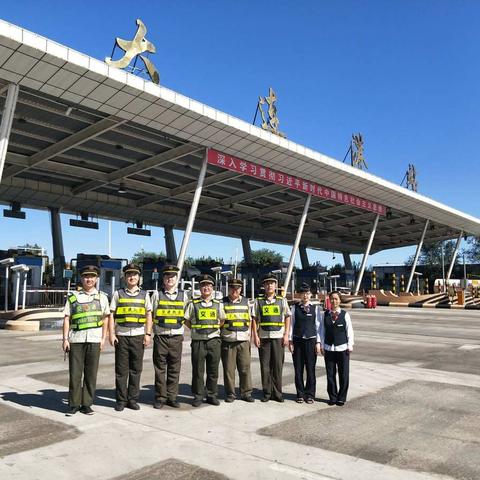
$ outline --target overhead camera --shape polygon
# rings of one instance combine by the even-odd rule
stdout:
[[[0,260],[0,265],[6,267],[7,267],[13,264],[16,261],[12,258],[5,258],[7,259]]]
[[[22,273],[28,272],[30,269],[27,265],[23,264],[19,264],[19,265],[12,266],[10,269],[15,272]]]

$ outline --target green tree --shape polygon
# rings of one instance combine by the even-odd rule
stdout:
[[[443,243],[443,261],[446,272],[451,262],[456,241],[452,240],[442,242],[436,242],[424,245],[421,250],[418,262],[418,264],[423,266],[423,279],[428,278],[431,285],[433,285],[433,281],[437,278],[442,278],[443,273],[442,270],[442,243]],[[413,265],[414,255],[408,258],[405,264],[409,266]],[[455,260],[455,264],[458,264],[459,256]]]
[[[338,263],[334,265],[328,270],[330,276],[331,275],[339,275],[345,273],[345,266],[339,263]]]
[[[198,266],[211,267],[221,265],[224,263],[223,258],[219,257],[214,258],[210,256],[203,256],[199,257],[188,257],[188,265],[194,265]]]
[[[138,251],[132,256],[131,261],[133,263],[142,263],[146,258],[150,259],[155,262],[158,261],[166,261],[166,257],[165,253],[161,252],[160,253],[152,252],[146,252],[142,247],[142,249]]]
[[[452,258],[456,243],[453,239],[445,242],[437,242],[424,245],[421,250],[418,263],[427,267],[434,268],[439,266],[441,270],[442,258],[442,243],[443,243],[443,256],[445,265],[449,265]],[[405,263],[410,266],[413,264],[414,256],[413,254]],[[455,262],[458,263],[458,255]]]
[[[469,237],[468,241],[467,242],[468,245],[465,251],[466,256],[469,262],[480,262],[480,237]]]
[[[283,260],[282,254],[270,249],[264,248],[257,250],[252,250],[251,254],[252,258],[252,264],[259,266],[263,266],[280,267]],[[244,258],[241,265],[247,265]]]

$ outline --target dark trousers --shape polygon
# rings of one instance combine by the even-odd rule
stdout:
[[[167,399],[175,402],[178,394],[178,387],[181,368],[182,351],[184,335],[175,335],[171,336],[165,335],[155,335],[153,349],[153,360],[155,376],[155,401],[165,402]]]
[[[334,352],[325,350],[324,354],[327,379],[327,389],[330,401],[336,402],[337,401],[346,402],[347,395],[349,384],[349,359],[350,359],[348,350],[346,351],[338,351]],[[339,384],[339,388],[337,388],[337,382],[336,377],[337,369],[338,367]]]
[[[217,386],[219,365],[221,353],[221,339],[218,337],[205,340],[192,340],[191,345],[192,375],[192,393],[196,399],[203,399],[205,394],[205,383],[204,378],[206,366],[206,392],[207,398],[213,398],[217,396],[218,390]]]
[[[137,335],[135,336],[117,336],[118,341],[115,347],[115,369],[116,391],[116,398],[117,402],[126,403],[131,400],[138,400],[140,387],[140,379],[143,367],[144,345],[143,346],[144,335]]]
[[[297,397],[315,399],[316,383],[315,369],[316,365],[317,357],[315,350],[316,342],[316,338],[305,339],[293,337],[293,343],[294,349],[292,354],[295,372],[295,384],[297,393]],[[306,383],[304,383],[304,372],[306,369]]]
[[[100,353],[100,343],[70,343],[69,362],[69,406],[73,407],[88,406],[92,405],[95,393]]]
[[[251,352],[250,341],[238,341],[232,342],[222,341],[222,349],[221,354],[224,376],[225,396],[235,396],[235,370],[238,369],[239,378],[240,394],[242,398],[251,396],[252,390],[252,384],[250,367],[251,361]]]
[[[262,338],[260,341],[259,355],[261,370],[261,376],[263,392],[265,398],[271,398],[275,400],[282,398],[282,375],[284,360],[284,348],[282,345],[283,338],[267,339]]]

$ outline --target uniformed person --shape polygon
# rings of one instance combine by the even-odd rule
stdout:
[[[324,355],[325,361],[327,381],[327,390],[329,397],[329,405],[334,405],[343,406],[346,402],[349,385],[349,366],[350,354],[353,350],[354,340],[354,335],[353,328],[349,313],[340,308],[341,297],[339,292],[334,291],[329,294],[331,305],[331,309],[325,312],[323,320],[320,324],[320,330],[321,354]],[[337,370],[338,369],[339,384],[337,387]]]
[[[82,289],[68,296],[64,310],[63,337],[63,350],[69,353],[69,406],[66,415],[71,416],[79,411],[90,416],[94,413],[91,407],[94,399],[100,352],[103,348],[108,332],[108,319],[110,311],[107,296],[102,292],[97,292],[96,285],[100,271],[97,266],[89,265],[80,270]]]
[[[231,403],[236,399],[235,390],[235,370],[238,368],[240,392],[240,398],[248,402],[254,402],[252,395],[252,384],[250,368],[251,358],[251,348],[250,344],[251,332],[251,308],[248,299],[241,295],[242,285],[242,281],[238,279],[231,279],[228,284],[228,296],[223,301],[226,319],[221,332],[222,344],[222,348],[221,355],[224,375],[225,399],[226,403]]]
[[[295,383],[297,395],[296,402],[301,404],[305,401],[310,404],[314,403],[316,388],[316,378],[315,371],[317,356],[320,352],[320,333],[319,335],[320,324],[323,318],[320,306],[312,304],[311,300],[312,294],[310,286],[304,283],[299,289],[301,300],[293,305],[292,312],[291,323],[289,337],[289,349],[292,354],[295,372]],[[306,369],[306,383],[304,380],[304,373]]]
[[[140,380],[143,367],[144,350],[150,343],[152,332],[152,308],[148,293],[139,287],[141,271],[140,267],[134,263],[130,263],[123,268],[126,286],[115,291],[110,306],[110,344],[115,347],[116,411],[123,411],[125,407],[135,410],[139,410],[138,400],[140,389]]]
[[[205,394],[205,384],[204,375],[206,366],[206,399],[209,404],[218,406],[220,403],[217,397],[218,391],[217,383],[218,379],[218,370],[221,353],[221,346],[220,331],[225,319],[225,314],[222,302],[213,298],[214,279],[209,275],[202,275],[198,278],[200,286],[200,298],[192,300],[187,306],[185,314],[185,325],[191,329],[192,393],[194,397],[192,404],[196,408],[202,404]]]
[[[154,293],[152,298],[154,319],[154,337],[153,360],[155,375],[155,389],[154,408],[161,409],[165,404],[178,409],[180,405],[177,400],[182,354],[182,348],[184,336],[184,323],[185,307],[188,299],[185,291],[177,289],[179,268],[174,265],[166,265],[163,269],[163,285],[160,291]]]
[[[287,302],[284,297],[276,295],[277,279],[274,274],[270,273],[263,278],[263,284],[265,291],[264,297],[255,299],[253,311],[253,323],[252,332],[255,344],[259,349],[263,395],[262,402],[266,402],[271,399],[280,402],[284,401],[282,393],[282,374],[284,359],[284,347],[288,346],[289,325],[291,313]]]

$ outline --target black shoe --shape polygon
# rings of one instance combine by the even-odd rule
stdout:
[[[282,403],[284,402],[284,398],[283,397],[279,397],[272,400],[275,400],[277,402]]]
[[[71,416],[75,415],[79,410],[80,412],[80,407],[78,406],[72,406],[68,408],[65,414],[67,416]]]
[[[176,400],[169,400],[171,399],[167,400],[166,405],[167,405],[173,408],[180,408],[180,405],[178,401]]]
[[[225,402],[228,403],[233,403],[235,401],[236,397],[232,395],[228,395],[225,399]]]
[[[89,406],[82,406],[80,410],[81,412],[82,413],[86,415],[93,415],[94,413],[93,409]]]
[[[207,403],[211,405],[218,406],[220,405],[220,401],[215,397],[208,397],[207,399]]]
[[[270,399],[270,397],[266,397],[266,396],[262,398],[261,401],[262,402],[264,403],[269,401]]]
[[[122,402],[116,402],[114,409],[119,412],[123,411],[125,407],[125,404]]]
[[[195,407],[200,407],[202,404],[202,399],[199,398],[195,398],[192,402],[192,406]]]
[[[335,405],[337,403],[334,401],[330,400],[329,402],[328,400],[328,405],[331,406]]]
[[[153,406],[153,408],[158,409],[162,409],[164,407],[165,403],[166,402],[158,401],[154,401]]]
[[[246,402],[251,403],[255,402],[255,399],[251,396],[245,396],[247,397],[243,397],[242,400]]]
[[[140,410],[140,406],[138,405],[137,401],[132,399],[133,400],[129,400],[127,404],[127,407],[133,410]]]
[[[341,401],[337,401],[336,404],[337,406],[341,406],[343,407],[345,403],[346,402]]]

